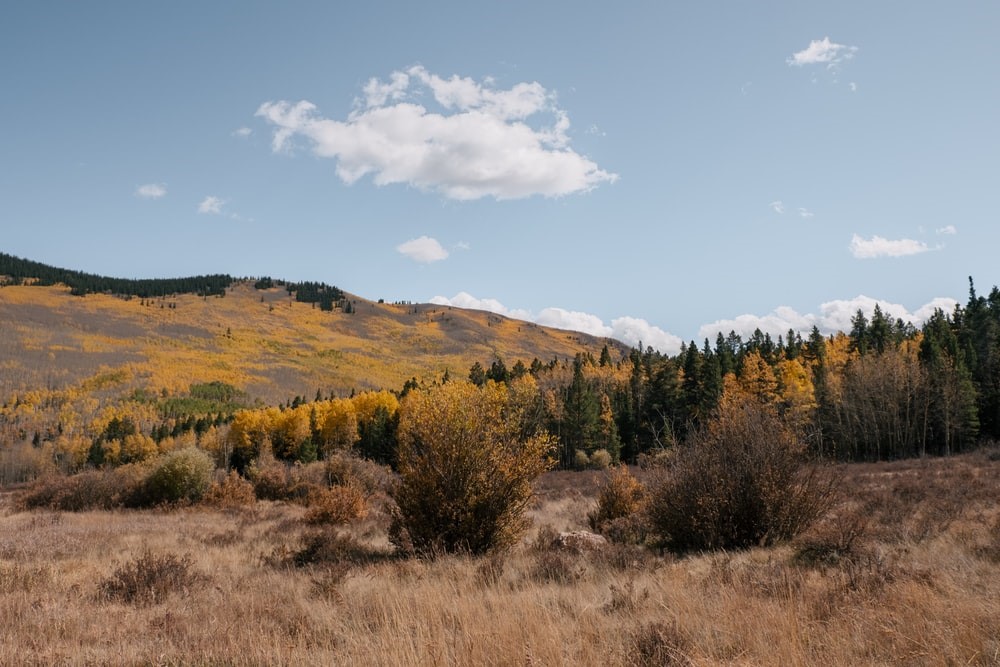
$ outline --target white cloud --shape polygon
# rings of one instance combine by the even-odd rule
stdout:
[[[415,261],[423,263],[430,263],[446,259],[449,255],[448,251],[444,249],[436,239],[426,236],[421,237],[404,242],[396,247],[397,251]]]
[[[816,326],[825,336],[839,331],[850,331],[851,320],[860,308],[870,319],[876,303],[887,316],[920,326],[938,309],[948,312],[952,311],[958,302],[952,298],[938,297],[913,311],[908,311],[904,306],[860,295],[850,300],[835,300],[821,304],[819,314],[801,314],[785,305],[764,316],[745,314],[731,319],[724,319],[702,326],[699,331],[699,339],[707,338],[712,342],[720,331],[725,336],[732,330],[746,339],[758,328],[776,339],[779,335],[783,336],[791,329],[805,336]]]
[[[851,91],[852,92],[856,92],[858,88],[857,83],[852,81],[848,84]]]
[[[940,235],[957,235],[957,228],[953,225],[949,224],[949,225],[936,229],[936,233]]]
[[[226,202],[221,198],[214,196],[206,196],[198,206],[198,213],[221,215],[223,206]]]
[[[834,43],[830,41],[829,37],[825,37],[821,40],[812,40],[807,48],[793,54],[787,61],[790,66],[801,66],[817,64],[825,64],[830,68],[845,60],[851,59],[858,50],[858,47]]]
[[[783,214],[785,209],[784,210],[784,206],[783,201],[777,200],[772,202],[768,205],[772,210],[779,214]]]
[[[146,199],[158,199],[164,197],[167,193],[166,185],[161,183],[153,183],[138,186],[135,192],[135,196]]]
[[[799,217],[806,218],[810,218],[814,217],[814,213],[803,207],[798,208]]]
[[[244,126],[233,131],[232,135],[237,137],[244,138],[251,136],[253,132],[251,128]]]
[[[499,200],[541,195],[555,197],[591,190],[601,184],[617,181],[618,175],[600,169],[596,163],[569,148],[569,116],[556,105],[555,95],[536,82],[517,84],[508,89],[498,89],[490,79],[479,82],[467,77],[442,78],[417,65],[403,72],[393,72],[388,83],[372,78],[363,88],[364,97],[344,121],[321,117],[312,102],[265,102],[255,112],[275,127],[271,148],[276,151],[291,150],[293,138],[303,138],[316,156],[336,159],[336,174],[348,185],[370,174],[376,185],[407,184],[422,190],[438,192],[450,199],[471,200],[491,196]],[[428,93],[439,110],[431,110],[415,100],[425,101]]]
[[[610,325],[605,324],[601,318],[591,314],[554,307],[546,308],[536,315],[529,311],[520,309],[509,309],[495,299],[479,299],[465,292],[461,292],[452,298],[437,296],[431,299],[430,303],[469,309],[483,310],[513,318],[536,323],[540,325],[561,329],[581,332],[600,337],[614,338],[632,346],[650,346],[669,355],[678,353],[682,343],[681,339],[641,319],[626,316],[612,320]]]
[[[471,245],[465,241],[459,241],[453,245],[453,249],[458,250],[467,251],[471,249]]]
[[[911,239],[905,239],[891,240],[875,235],[870,239],[865,239],[854,233],[850,245],[850,249],[853,256],[859,259],[870,259],[882,257],[903,257],[922,253],[931,250],[925,243]]]

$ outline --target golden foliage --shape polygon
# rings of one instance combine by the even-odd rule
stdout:
[[[399,508],[392,537],[397,544],[410,544],[418,551],[432,553],[439,550],[449,552],[467,550],[474,553],[507,548],[516,541],[527,525],[524,512],[531,497],[531,481],[552,465],[553,439],[543,431],[521,438],[520,410],[511,405],[511,396],[506,386],[489,381],[481,388],[465,382],[453,382],[409,393],[400,406],[399,441],[399,482],[391,493]]]

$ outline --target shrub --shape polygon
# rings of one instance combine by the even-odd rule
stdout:
[[[573,463],[574,461],[574,467],[578,470],[584,470],[590,466],[590,459],[584,450],[576,450],[574,456]]]
[[[355,519],[362,518],[367,515],[367,504],[364,494],[354,486],[339,485],[325,489],[317,490],[310,494],[307,501],[308,509],[304,517],[306,522],[312,524],[343,524]]]
[[[209,488],[215,464],[207,453],[192,447],[168,453],[160,458],[146,481],[145,488],[146,500],[148,504],[184,502],[198,502]]]
[[[148,467],[137,464],[130,464],[116,468],[97,471],[93,470],[70,476],[54,476],[41,479],[29,488],[18,500],[18,504],[22,509],[43,508],[66,511],[83,511],[95,509],[109,509],[125,506],[138,506],[142,504],[146,479],[149,472]]]
[[[397,547],[409,543],[420,553],[468,551],[475,554],[508,548],[517,541],[527,524],[524,514],[532,495],[531,481],[551,465],[552,437],[530,428],[518,403],[519,397],[508,393],[506,386],[488,382],[481,388],[466,382],[451,382],[425,390],[410,391],[400,407],[399,440],[399,481],[390,492],[397,506],[389,537]]]
[[[598,492],[597,507],[587,517],[592,530],[603,533],[605,528],[610,522],[628,517],[639,511],[645,502],[647,494],[645,487],[631,474],[626,466],[622,465],[611,471]]]
[[[99,592],[104,599],[136,604],[156,604],[164,601],[170,593],[184,591],[204,578],[192,570],[193,562],[189,554],[179,558],[173,554],[155,555],[147,551],[135,559],[118,567],[112,575],[100,583]]]
[[[213,482],[203,498],[204,503],[217,507],[225,509],[249,506],[253,504],[256,500],[253,484],[239,475],[239,473],[234,470],[221,479]]]
[[[834,482],[814,468],[803,470],[803,446],[772,409],[751,399],[723,401],[716,419],[696,432],[688,443],[682,446],[652,486],[648,512],[653,530],[667,547],[676,551],[731,549],[770,544],[796,535],[830,507]]]
[[[591,454],[589,463],[592,468],[600,470],[605,470],[611,465],[612,459],[611,455],[606,449],[598,449]]]

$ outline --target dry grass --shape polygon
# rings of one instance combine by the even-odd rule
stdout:
[[[385,523],[380,507],[349,527],[316,529],[303,522],[306,509],[292,503],[264,501],[237,511],[192,508],[170,511],[92,511],[86,512],[16,511],[8,493],[0,497],[0,664],[592,665],[735,664],[759,665],[1000,664],[1000,462],[983,452],[948,459],[844,467],[845,501],[798,541],[766,549],[665,559],[623,544],[582,554],[553,551],[544,529],[504,558],[442,557],[433,561],[395,558],[385,539]],[[537,527],[582,528],[595,504],[598,477],[579,477],[585,492],[574,489],[568,473],[542,479],[544,494],[531,516]],[[169,574],[164,596],[132,603],[103,594],[106,583],[131,567],[153,580],[157,563]]]

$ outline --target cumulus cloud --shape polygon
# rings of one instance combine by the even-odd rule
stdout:
[[[843,61],[853,58],[859,47],[833,43],[827,36],[820,40],[812,40],[808,47],[792,55],[787,61],[790,66],[800,66],[819,64],[824,64],[828,67],[834,67]]]
[[[461,292],[452,298],[436,296],[430,300],[431,303],[462,308],[482,310],[554,328],[581,332],[600,337],[614,338],[632,346],[648,346],[668,354],[677,354],[683,342],[680,338],[661,329],[642,319],[627,316],[613,319],[609,325],[595,315],[578,311],[571,311],[555,307],[546,308],[537,314],[521,309],[509,309],[495,299],[479,299],[465,292]]]
[[[435,239],[427,236],[423,236],[404,242],[396,247],[397,251],[415,261],[422,263],[431,263],[446,259],[449,255],[448,251],[442,247],[440,243]]]
[[[936,233],[940,235],[957,235],[957,228],[953,225],[949,224],[949,225],[936,229]]]
[[[724,319],[702,326],[699,331],[699,340],[706,338],[713,341],[720,331],[725,336],[732,330],[746,339],[757,329],[774,337],[786,334],[789,329],[806,336],[815,325],[825,336],[840,331],[850,331],[852,319],[859,309],[870,318],[876,305],[889,317],[920,326],[938,309],[948,312],[952,311],[958,302],[953,298],[938,297],[912,311],[901,305],[879,300],[863,295],[847,300],[834,300],[821,304],[818,314],[801,314],[789,307],[782,306],[763,316],[746,314],[730,319]]]
[[[773,211],[779,214],[783,214],[785,209],[783,202],[779,200],[770,202],[769,206]]]
[[[336,159],[336,173],[343,182],[350,185],[369,174],[376,185],[405,184],[461,201],[488,197],[514,199],[538,195],[556,197],[590,190],[619,177],[569,148],[569,115],[557,105],[555,95],[536,82],[517,84],[508,89],[498,88],[490,78],[481,82],[455,75],[445,79],[417,65],[406,70],[393,72],[387,82],[373,78],[365,85],[353,111],[343,120],[324,118],[310,101],[269,101],[261,105],[255,114],[274,126],[273,151],[292,150],[294,139],[302,138],[316,156]],[[432,101],[436,108],[430,109],[422,103]]]
[[[850,245],[850,251],[855,258],[862,259],[870,259],[884,257],[901,257],[919,254],[931,249],[923,242],[911,239],[905,239],[891,240],[875,235],[870,239],[865,239],[854,233]]]
[[[222,208],[226,201],[216,196],[206,196],[198,206],[198,213],[220,215],[222,214]]]
[[[161,183],[152,183],[138,186],[135,192],[135,196],[146,199],[158,199],[164,197],[167,193],[166,185]]]

